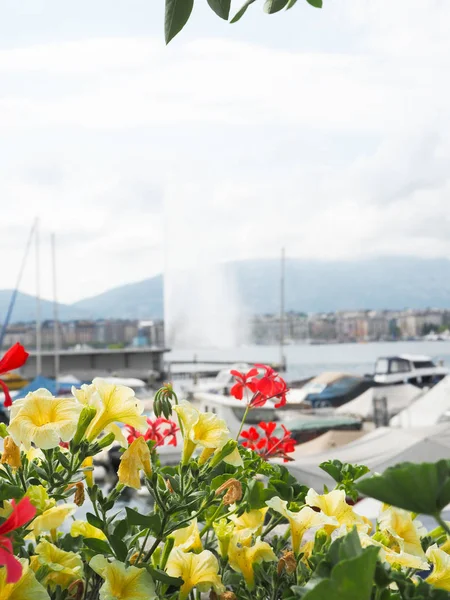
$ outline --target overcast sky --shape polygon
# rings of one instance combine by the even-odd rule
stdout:
[[[163,0],[3,0],[0,9],[0,169],[2,288],[13,288],[33,217],[41,218],[42,295],[51,297],[49,237],[52,230],[57,234],[59,300],[68,302],[159,273],[167,260],[171,266],[186,267],[196,262],[278,256],[283,244],[289,256],[328,259],[397,254],[436,257],[450,257],[450,112],[450,2],[446,0],[327,0],[321,12],[300,0],[290,12],[267,16],[254,4],[240,23],[231,26],[217,19],[199,0],[188,28],[166,48],[163,39]],[[34,293],[34,258],[30,255],[21,290]]]

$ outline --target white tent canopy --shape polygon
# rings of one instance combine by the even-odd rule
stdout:
[[[416,427],[433,425],[438,423],[440,418],[446,411],[450,409],[450,376],[447,376],[414,402],[390,420],[390,425],[396,427]]]
[[[319,464],[331,459],[337,459],[344,463],[362,464],[368,466],[372,473],[380,473],[389,467],[405,461],[422,462],[433,462],[450,456],[450,423],[444,423],[437,426],[405,429],[378,428],[363,437],[341,448],[334,448],[327,451],[305,457],[286,464],[290,472],[297,478],[299,482],[321,491],[324,484],[330,487],[334,485],[331,477],[319,468]]]

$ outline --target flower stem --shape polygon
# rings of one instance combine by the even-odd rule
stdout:
[[[442,517],[440,512],[433,515],[435,519],[445,532],[450,536],[450,527]]]
[[[236,437],[236,441],[239,441],[239,438],[246,420],[248,413],[250,409],[250,404],[248,403],[245,410],[240,426],[238,433]]]

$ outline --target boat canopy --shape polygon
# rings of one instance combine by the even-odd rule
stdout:
[[[327,451],[301,458],[286,465],[290,472],[303,484],[313,487],[316,491],[321,492],[325,484],[331,489],[335,486],[332,478],[317,465],[331,459],[337,459],[344,463],[349,463],[366,465],[370,470],[372,474],[381,473],[387,468],[406,461],[419,462],[432,462],[442,459],[447,459],[450,452],[450,423],[443,423],[436,426],[405,429],[396,429],[385,427],[378,428],[357,440],[341,448],[333,448]]]

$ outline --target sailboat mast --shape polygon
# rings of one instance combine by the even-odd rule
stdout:
[[[280,364],[283,369],[285,368],[284,343],[285,343],[285,329],[284,325],[285,317],[285,250],[286,249],[282,248],[281,255],[281,261],[280,284]]]
[[[52,269],[53,289],[53,335],[54,357],[54,373],[55,381],[58,380],[60,368],[60,361],[59,350],[60,346],[59,337],[59,321],[57,297],[56,259],[56,248],[55,235],[53,232],[51,235]]]
[[[35,269],[36,277],[36,376],[40,375],[42,371],[41,342],[41,313],[40,290],[40,250],[39,227],[39,220],[36,218],[35,239],[35,251],[36,265]]]

